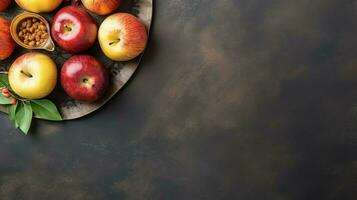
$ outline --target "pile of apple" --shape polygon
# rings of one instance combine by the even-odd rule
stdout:
[[[82,3],[86,9],[76,5],[67,6],[62,8],[56,13],[50,30],[52,37],[58,46],[64,50],[74,55],[65,62],[61,69],[59,80],[65,92],[75,100],[93,102],[101,98],[109,84],[109,75],[105,67],[94,57],[83,53],[93,46],[98,37],[100,46],[104,54],[109,58],[115,61],[127,61],[133,59],[141,54],[145,48],[147,43],[147,32],[145,27],[139,19],[133,15],[128,13],[113,13],[120,7],[120,0],[82,0]],[[40,99],[49,95],[53,90],[57,83],[58,76],[56,64],[52,61],[50,57],[39,52],[33,51],[33,52],[25,54],[16,59],[9,69],[8,76],[10,87],[19,97],[26,99]],[[38,13],[44,13],[51,12],[61,5],[63,0],[15,0],[20,7],[28,11]],[[10,34],[9,28],[10,24],[5,18],[0,17],[0,60],[4,60],[11,55],[15,48],[15,44]],[[95,14],[102,15],[106,15],[111,14],[102,23],[99,28],[87,10]],[[0,0],[0,11],[4,11],[11,2],[11,0]]]
[[[148,37],[145,27],[137,17],[127,13],[116,13],[109,16],[103,21],[99,28],[87,10],[99,15],[109,15],[119,8],[121,0],[82,0],[85,9],[77,5],[79,0],[72,0],[75,5],[63,7],[56,13],[52,24],[48,31],[59,47],[73,55],[62,65],[59,80],[65,92],[75,100],[91,102],[96,101],[103,96],[109,84],[109,75],[106,68],[93,56],[83,53],[93,46],[98,37],[101,49],[107,57],[115,61],[128,61],[140,55],[146,47]],[[40,52],[32,51],[17,58],[10,67],[8,72],[0,72],[0,104],[7,107],[10,121],[26,135],[30,128],[33,116],[42,119],[56,121],[63,120],[54,103],[44,98],[52,92],[57,85],[58,73],[56,63],[48,56]],[[13,52],[16,46],[10,32],[10,21],[0,16],[0,61],[9,57]],[[36,13],[51,12],[60,6],[64,0],[15,0],[18,6],[28,11]],[[0,14],[11,4],[12,0],[0,0]],[[31,24],[29,20],[26,24]]]

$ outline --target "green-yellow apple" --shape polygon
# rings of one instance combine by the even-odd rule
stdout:
[[[56,65],[52,59],[48,56],[41,53],[34,52],[25,54],[16,59],[9,69],[8,77],[10,85],[12,89],[15,93],[21,97],[28,99],[39,99],[45,97],[51,93],[55,87],[57,82],[57,69]]]
[[[16,3],[22,8],[29,11],[37,13],[50,12],[54,10],[61,4],[63,0],[15,0]]]
[[[145,27],[138,18],[130,14],[126,13],[116,13],[106,18],[100,26],[98,36],[100,45],[102,50],[106,56],[113,60],[118,61],[127,61],[132,59],[136,57],[142,53],[146,46],[148,38],[147,33]]]

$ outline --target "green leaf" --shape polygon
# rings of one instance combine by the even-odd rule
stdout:
[[[1,74],[0,77],[0,87],[9,87],[9,85],[8,76],[6,75]]]
[[[61,121],[62,119],[62,118],[57,108],[54,103],[49,100],[45,99],[41,99],[43,100],[31,100],[31,106],[36,118],[47,120],[56,121]]]
[[[16,111],[18,103],[16,105],[12,105],[8,106],[8,112],[11,123],[12,122],[17,129],[18,127],[18,123],[16,121]]]
[[[30,103],[23,102],[19,103],[21,102],[17,103],[19,104],[16,110],[15,118],[16,122],[17,123],[20,130],[26,135],[27,135],[31,125],[33,114],[32,108]]]
[[[1,93],[0,91],[0,104],[3,105],[11,105],[12,103],[11,99],[9,98],[4,97]]]

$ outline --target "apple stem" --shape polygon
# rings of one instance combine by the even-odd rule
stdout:
[[[21,69],[21,73],[22,73],[28,77],[31,78],[33,77],[31,74],[27,73],[22,70]]]
[[[109,43],[110,46],[116,44],[120,42],[120,39],[118,39]]]
[[[65,31],[69,32],[72,31],[72,28],[66,25],[64,27]]]

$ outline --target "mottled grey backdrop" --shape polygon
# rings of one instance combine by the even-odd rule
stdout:
[[[353,200],[357,198],[357,66],[357,1],[348,0],[155,0],[155,14],[150,43],[139,69],[126,87],[99,111],[83,119],[62,123],[52,123],[37,121],[29,136],[25,137],[18,131],[14,130],[4,114],[0,114],[0,200],[37,200],[45,199],[94,200],[109,199],[148,200]]]

